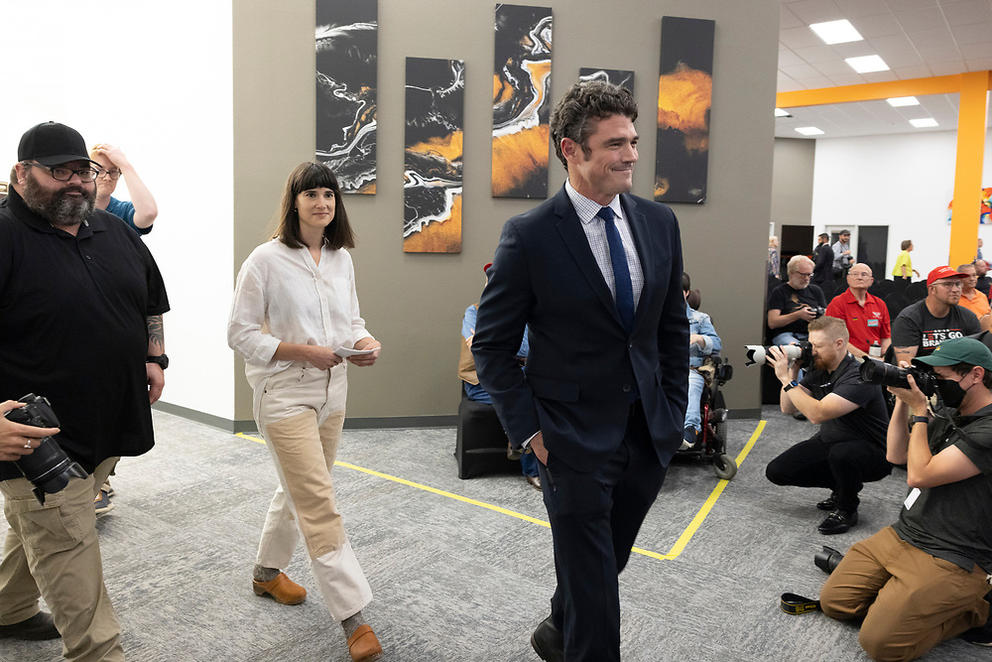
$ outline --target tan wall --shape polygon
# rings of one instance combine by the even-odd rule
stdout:
[[[490,194],[490,146],[494,3],[475,0],[379,0],[378,195],[346,197],[347,208],[358,233],[358,246],[353,251],[360,303],[369,328],[384,345],[383,356],[373,370],[352,369],[349,417],[431,416],[453,414],[458,404],[456,366],[463,308],[477,300],[483,283],[482,265],[490,260],[505,219],[534,205],[534,201],[493,199]],[[777,0],[625,0],[621,2],[545,0],[554,10],[553,98],[557,99],[576,77],[580,65],[635,70],[636,96],[643,113],[636,124],[642,140],[634,192],[649,197],[653,178],[655,122],[661,15],[713,18],[717,22],[708,201],[702,206],[674,205],[682,226],[687,267],[735,362],[741,364],[738,347],[760,340],[767,227],[770,210],[773,122],[779,5]],[[275,3],[261,0],[238,0],[234,5],[235,265],[265,238],[264,229],[277,203],[285,177],[293,165],[312,156],[314,129],[314,11],[312,2]],[[455,255],[403,254],[401,238],[405,60],[406,56],[456,58],[466,62],[463,252]],[[759,407],[757,374],[739,370],[725,392],[733,409]],[[240,375],[235,417],[250,419],[250,395]],[[555,191],[565,179],[561,168],[553,158],[549,190]]]
[[[814,163],[816,147],[816,140],[776,138],[774,142],[773,175],[771,205],[771,218],[776,222],[776,234],[780,234],[780,225],[811,225]]]

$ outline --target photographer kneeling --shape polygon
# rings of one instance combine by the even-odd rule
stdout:
[[[857,362],[847,351],[849,334],[843,320],[830,317],[822,317],[809,323],[809,339],[812,351],[812,367],[800,385],[796,381],[800,361],[790,362],[778,347],[771,347],[766,359],[783,385],[780,395],[781,411],[787,413],[802,412],[811,423],[820,424],[820,430],[806,441],[799,442],[771,461],[766,468],[766,477],[775,484],[805,487],[824,487],[832,490],[830,497],[816,504],[818,509],[830,511],[817,529],[823,534],[844,533],[857,523],[858,494],[866,481],[880,480],[890,473],[891,467],[885,456],[885,434],[888,418],[881,387],[861,382]]]
[[[943,342],[931,355],[913,360],[918,367],[934,369],[937,390],[944,404],[930,417],[927,398],[909,375],[910,389],[889,388],[898,399],[886,435],[889,461],[907,465],[907,483],[912,489],[905,501],[897,523],[852,546],[821,590],[821,608],[826,615],[839,620],[864,619],[858,641],[873,660],[910,660],[919,657],[941,641],[960,635],[975,644],[992,645],[988,621],[989,604],[984,597],[989,591],[992,564],[992,428],[992,352],[981,342],[966,337]],[[910,433],[905,421],[912,414]]]

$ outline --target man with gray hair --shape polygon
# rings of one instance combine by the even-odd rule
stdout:
[[[767,324],[770,330],[771,344],[776,345],[792,344],[808,339],[808,323],[824,313],[826,305],[825,296],[819,287],[810,283],[815,264],[807,256],[797,255],[790,259],[787,266],[788,280],[775,288],[770,294],[768,302]]]

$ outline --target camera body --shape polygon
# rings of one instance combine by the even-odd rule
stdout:
[[[31,453],[23,456],[14,463],[23,475],[35,486],[34,493],[41,504],[45,504],[45,494],[54,494],[64,489],[72,477],[84,478],[88,475],[78,463],[70,459],[52,436],[42,438],[40,445]],[[19,399],[26,406],[9,411],[5,415],[7,419],[20,424],[44,428],[61,426],[50,403],[46,398],[31,393]]]
[[[813,311],[815,316],[814,319],[824,316],[826,312],[826,308],[822,306],[806,306]]]
[[[860,378],[863,382],[885,386],[909,389],[909,384],[906,377],[912,375],[917,386],[928,398],[937,392],[937,378],[933,373],[913,367],[907,368],[897,367],[869,357],[865,357],[859,369]]]
[[[789,360],[797,362],[800,367],[812,365],[812,351],[811,344],[807,341],[803,341],[797,344],[781,345],[777,346]],[[757,364],[762,365],[766,363],[766,359],[770,346],[756,345],[746,345],[745,348],[747,361],[745,362],[745,366]]]

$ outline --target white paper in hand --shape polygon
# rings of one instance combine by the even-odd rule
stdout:
[[[351,348],[347,348],[342,346],[334,350],[334,353],[343,358],[371,354],[379,348],[362,350],[358,350]]]

